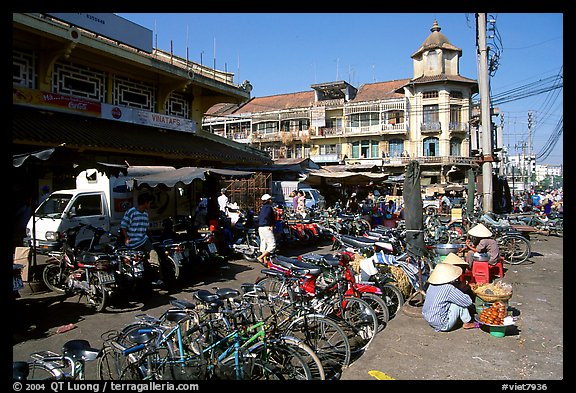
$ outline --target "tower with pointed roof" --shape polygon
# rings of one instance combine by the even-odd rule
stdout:
[[[403,86],[403,91],[410,104],[410,121],[409,150],[419,157],[438,156],[468,156],[470,151],[470,129],[469,124],[471,111],[472,95],[478,91],[478,85],[475,80],[464,77],[459,74],[459,61],[463,51],[451,43],[442,32],[438,21],[434,20],[430,34],[412,56],[413,62],[413,76],[409,82]]]

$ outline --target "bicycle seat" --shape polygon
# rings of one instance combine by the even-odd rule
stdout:
[[[223,302],[218,295],[211,292],[207,290],[199,290],[194,293],[194,297],[198,300],[207,305],[207,306],[211,308],[204,311],[208,312],[216,312],[219,307],[223,306]]]
[[[216,291],[216,294],[223,300],[231,300],[238,297],[240,295],[240,291],[237,290],[232,288],[221,288]]]
[[[82,340],[78,339],[69,341],[64,344],[62,349],[64,356],[69,357],[75,360],[79,360],[90,361],[96,359],[100,351],[99,349],[92,348],[87,340]]]
[[[189,313],[184,310],[180,309],[170,309],[166,311],[166,315],[165,316],[167,321],[174,322],[178,322],[185,318],[189,317]]]

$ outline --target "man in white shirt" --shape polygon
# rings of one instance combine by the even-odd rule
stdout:
[[[226,188],[222,188],[221,190],[221,194],[217,199],[219,207],[220,212],[224,214],[225,216],[227,205],[228,207],[229,200],[226,194]]]

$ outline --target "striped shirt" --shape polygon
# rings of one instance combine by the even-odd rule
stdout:
[[[472,301],[469,295],[466,294],[450,283],[437,285],[430,284],[427,290],[422,310],[422,314],[425,319],[435,331],[441,331],[446,325],[448,318],[448,311],[451,303],[454,303],[462,307],[467,307],[471,305]]]
[[[147,211],[141,212],[135,207],[131,207],[125,214],[121,222],[120,227],[127,230],[127,235],[129,239],[128,247],[133,248],[141,246],[148,239],[147,232],[149,225],[149,217]]]

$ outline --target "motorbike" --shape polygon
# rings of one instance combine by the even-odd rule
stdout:
[[[53,291],[87,298],[86,303],[100,313],[105,309],[114,290],[116,280],[112,258],[108,253],[100,251],[100,240],[103,235],[109,233],[102,229],[84,224],[80,224],[59,234],[62,242],[62,249],[58,252],[51,252],[46,266],[43,271],[43,280],[47,287]],[[93,231],[93,236],[87,249],[76,249],[76,236],[83,227]]]
[[[240,212],[236,221],[232,222],[225,218],[223,220],[221,227],[224,234],[225,241],[228,247],[232,252],[241,255],[246,261],[256,262],[259,254],[260,242],[259,236],[254,225],[253,211],[250,211],[245,214],[245,213]]]

